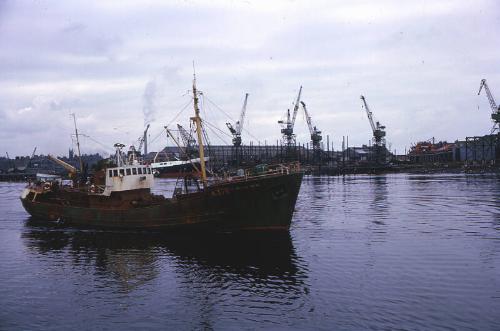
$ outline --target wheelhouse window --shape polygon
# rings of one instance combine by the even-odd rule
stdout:
[[[126,170],[126,175],[131,175],[131,170],[132,169],[128,168]]]
[[[147,173],[150,174],[151,174],[151,168],[147,168]]]
[[[112,177],[113,172],[111,171],[113,170],[109,170],[109,177]]]
[[[119,169],[119,172],[121,176],[125,176],[125,170],[123,169]]]
[[[141,175],[142,173],[142,168],[138,168],[138,174]]]
[[[118,170],[116,169],[113,170],[113,175],[114,177],[118,177]]]
[[[133,175],[137,175],[137,168],[132,168],[132,173]]]

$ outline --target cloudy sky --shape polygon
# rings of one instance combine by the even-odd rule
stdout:
[[[82,141],[82,152],[108,152],[114,142],[135,143],[147,122],[151,123],[150,137],[153,151],[168,143],[166,136],[159,134],[164,126],[180,123],[186,127],[193,110],[189,106],[193,59],[196,64],[198,87],[205,95],[203,118],[225,131],[226,114],[237,120],[246,92],[250,93],[243,139],[272,143],[281,137],[278,122],[292,105],[300,85],[314,125],[330,136],[336,149],[341,147],[342,136],[349,135],[350,145],[366,144],[370,140],[371,130],[359,97],[364,94],[376,119],[387,126],[387,143],[400,153],[413,142],[432,138],[451,141],[469,136],[487,134],[492,126],[489,105],[484,95],[477,96],[480,79],[486,78],[494,95],[500,100],[500,3],[495,1],[169,1],[19,1],[0,0],[0,154],[29,155],[36,145],[40,153],[64,153],[73,145],[71,112],[76,114],[80,131],[87,136]],[[299,113],[295,127],[298,142],[307,142],[309,138],[304,115]],[[212,143],[230,142],[230,138],[217,131],[209,132]]]

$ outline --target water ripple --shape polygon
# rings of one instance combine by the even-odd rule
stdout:
[[[338,329],[349,330],[372,329],[440,330],[451,329],[499,330],[500,323],[500,177],[493,175],[399,175],[380,176],[305,177],[297,204],[290,234],[264,233],[236,235],[169,235],[156,233],[89,231],[42,226],[32,222],[22,208],[18,197],[23,185],[14,183],[0,183],[0,294],[0,328],[5,329],[162,328],[201,329]],[[155,193],[171,195],[175,181],[159,180]]]

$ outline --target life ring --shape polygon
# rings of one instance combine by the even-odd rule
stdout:
[[[45,184],[44,182],[43,189],[46,191],[50,190],[51,186],[51,184],[47,182]]]

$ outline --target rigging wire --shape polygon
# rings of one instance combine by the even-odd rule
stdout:
[[[218,131],[222,134],[230,138],[232,138],[232,135],[231,135],[223,130],[222,130],[215,125],[211,123],[206,120],[202,120],[202,123],[207,125],[208,126],[212,127],[213,129]]]
[[[106,145],[100,142],[89,135],[88,134],[80,133],[79,132],[79,136],[82,136],[89,139],[90,140],[99,145],[107,152],[111,151],[112,153],[113,151],[113,149]],[[72,138],[76,135],[72,134]],[[72,140],[73,142],[73,139]]]
[[[190,99],[181,109],[174,117],[166,126],[168,127],[184,112],[191,103],[193,101]],[[165,130],[162,129],[159,134],[152,139],[149,143],[152,144],[164,133],[165,133]]]
[[[223,138],[219,135],[217,134],[216,130],[219,130],[221,132],[218,128],[212,125],[207,122],[203,121],[203,124],[206,124],[206,127],[211,130],[211,131],[217,138],[223,142],[223,143],[228,144],[228,142]]]
[[[162,130],[158,133],[159,134],[155,136],[149,143],[150,144],[154,143],[164,132],[164,130]]]
[[[233,122],[235,122],[233,118],[228,114],[220,107],[207,97],[205,95],[204,97],[208,102],[214,106],[224,114]],[[247,130],[248,129],[243,128],[242,130],[254,139],[259,143],[260,143],[260,140]]]
[[[202,97],[200,98],[203,114],[206,119],[209,113],[205,110],[205,106],[211,110],[210,104],[212,105],[224,114],[229,119],[234,122],[234,119],[220,107],[203,93],[200,93]],[[231,138],[233,136],[228,133],[222,130],[213,124],[203,119],[203,123],[206,124],[213,134],[225,144],[230,144],[216,132],[223,134],[223,135]],[[190,99],[170,121],[167,125],[167,128],[174,123],[178,118],[187,108],[192,102],[192,96]],[[163,133],[165,133],[165,130],[161,130],[159,134],[154,137],[149,143],[152,144],[158,140]],[[247,129],[243,128],[243,131],[246,133],[256,141],[260,144],[260,140],[257,138],[250,132]],[[210,145],[207,134],[206,132],[202,132],[208,145]],[[192,131],[191,122],[190,124],[191,133]]]
[[[244,128],[243,129],[244,133],[245,132],[259,143],[260,143],[260,140],[257,138],[247,130]]]
[[[233,122],[235,122],[233,118],[228,114],[220,107],[207,97],[205,95],[204,98],[206,98],[208,102],[212,104],[213,105],[224,114]]]
[[[190,98],[190,99],[186,104],[176,115],[167,125],[168,128],[182,113],[191,103],[192,102],[192,98]]]

